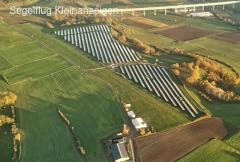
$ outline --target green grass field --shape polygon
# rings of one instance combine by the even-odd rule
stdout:
[[[4,71],[2,73],[7,79],[10,84],[22,81],[28,79],[35,79],[49,75],[58,71],[63,70],[71,66],[71,64],[69,63],[61,57],[59,56],[53,56],[55,57],[50,57],[40,60],[29,63],[16,67],[11,68]]]
[[[167,37],[155,34],[154,34],[143,29],[138,27],[127,25],[126,26],[127,30],[128,28],[127,33],[128,35],[133,38],[137,38],[147,44],[153,45],[157,47],[165,47],[175,45],[176,41],[172,39]]]
[[[208,56],[211,58],[213,58],[226,63],[230,65],[239,72],[240,70],[240,59],[237,58],[239,58],[240,48],[239,49],[240,43],[235,43],[235,44],[210,38],[205,37],[205,38],[196,39],[194,40],[180,43],[174,46],[175,47],[182,49],[183,49],[188,52],[197,52],[203,55]]]
[[[239,152],[223,142],[218,140],[213,140],[209,142],[208,143],[201,146],[197,149],[180,160],[178,161],[181,162],[204,162],[214,162],[212,161],[219,162],[239,162],[240,160],[240,155],[236,153]]]
[[[94,71],[90,73],[94,75],[94,76],[99,78],[99,79],[103,80],[112,86],[119,95],[120,96],[122,101],[126,103],[131,103],[132,107],[132,108],[137,115],[142,117],[146,120],[148,124],[152,126],[158,131],[164,130],[170,128],[178,126],[179,124],[183,124],[189,121],[188,117],[181,112],[180,111],[164,101],[156,97],[149,93],[145,90],[140,87],[139,87],[134,83],[130,81],[127,81],[120,76],[116,76],[116,75],[106,70],[101,70],[101,72],[97,71]]]
[[[17,46],[11,47],[5,49],[1,49],[0,52],[1,56],[7,60],[11,65],[15,66],[24,64],[30,62],[34,60],[42,59],[43,58],[48,57],[55,54],[55,53],[52,52],[45,49],[44,50],[44,46],[42,46],[34,42],[32,43],[28,43]],[[17,52],[17,56],[16,54]]]
[[[79,75],[79,71],[73,69],[69,69],[49,77],[32,82],[31,81],[9,87],[9,89],[15,92],[20,97],[17,105],[19,113],[20,123],[20,128],[22,131],[23,138],[22,145],[22,157],[20,161],[58,161],[84,161],[77,152],[68,129],[65,124],[58,115],[57,110],[61,104],[61,109],[69,119],[74,127],[87,153],[87,159],[98,162],[107,161],[104,152],[102,141],[105,136],[109,135],[114,131],[120,129],[124,120],[121,114],[120,108],[115,96],[109,87],[102,82],[92,79],[91,77]]]

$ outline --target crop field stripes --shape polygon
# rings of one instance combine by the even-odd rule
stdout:
[[[145,89],[146,89],[157,96],[162,98],[167,102],[171,103],[173,106],[178,107],[183,111],[189,113],[192,117],[196,117],[199,113],[199,112],[190,102],[170,76],[165,68],[160,67],[148,64],[130,64],[128,65],[124,65],[118,66],[119,68],[120,73],[124,75],[127,78],[134,81],[135,83],[139,84]]]
[[[112,37],[110,29],[107,25],[93,25],[89,26],[85,26],[66,29],[63,29],[55,31],[55,34],[64,38],[64,40],[81,49],[85,52],[86,52],[90,55],[103,63],[110,64],[114,63],[114,64],[131,62],[138,61],[141,57],[137,52],[122,44],[121,44],[116,40]]]

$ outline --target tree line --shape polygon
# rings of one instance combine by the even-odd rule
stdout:
[[[12,159],[15,160],[19,154],[20,144],[20,134],[17,125],[16,121],[16,117],[15,104],[17,100],[17,95],[11,92],[4,92],[0,93],[0,127],[2,126],[11,125],[11,130],[10,130],[12,134],[13,138],[13,152]],[[12,113],[8,113],[12,115],[5,115],[4,116],[3,111],[9,111]]]

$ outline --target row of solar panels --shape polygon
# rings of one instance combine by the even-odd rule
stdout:
[[[114,39],[110,33],[110,29],[105,25],[93,25],[95,26],[91,26],[79,27],[70,29],[66,29],[55,31],[55,35],[56,34],[65,38],[63,39],[69,42],[78,47],[92,56],[96,58],[104,63],[123,63],[137,61],[140,59],[140,55],[135,51],[124,45],[119,43]]]
[[[196,117],[197,114],[199,114],[198,110],[192,105],[172,79],[168,73],[165,68],[161,68],[153,65],[147,64],[134,64],[132,65],[127,65],[119,66],[120,72],[124,75],[129,79],[139,84],[144,88],[162,98],[167,102],[169,102],[174,106],[178,107],[183,111],[187,111],[192,117]]]

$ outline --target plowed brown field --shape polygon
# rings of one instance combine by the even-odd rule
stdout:
[[[203,119],[187,125],[170,130],[165,132],[161,132],[148,136],[136,138],[134,141],[135,145],[136,157],[139,162],[171,162],[175,161],[205,143],[212,139],[223,139],[227,134],[227,130],[222,119],[220,118],[206,118],[208,119]]]
[[[240,41],[240,33],[238,32],[227,32],[225,33],[219,34],[212,37],[212,38],[220,40],[225,41],[232,43],[239,43]]]
[[[154,33],[169,37],[178,41],[186,41],[195,39],[206,36],[214,34],[216,34],[216,32],[215,31],[211,31],[195,28],[187,26],[182,26],[174,28],[163,30],[161,30]]]

